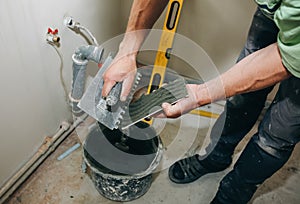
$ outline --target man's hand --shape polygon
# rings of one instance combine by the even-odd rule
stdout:
[[[135,78],[136,70],[136,55],[134,54],[124,55],[119,52],[112,62],[112,63],[106,72],[105,72],[103,77],[104,83],[102,91],[102,96],[105,97],[107,96],[112,88],[116,83],[117,82],[123,82],[122,87],[120,98],[121,101],[125,101],[130,91]]]
[[[175,118],[176,118],[184,114],[189,112],[194,109],[200,106],[199,101],[199,92],[200,86],[195,84],[187,84],[186,86],[188,93],[188,97],[183,99],[179,100],[176,104],[172,105],[168,103],[163,103],[162,106],[163,109],[163,113],[161,113],[154,117],[164,118],[162,117]]]

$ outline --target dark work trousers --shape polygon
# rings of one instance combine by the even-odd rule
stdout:
[[[240,204],[247,203],[251,198],[259,185],[272,175],[286,163],[300,137],[300,79],[295,77],[290,78],[282,82],[274,100],[265,114],[259,126],[258,131],[250,140],[235,165],[233,170],[226,175],[221,182],[217,194],[211,203],[217,203]],[[227,100],[226,108],[217,121],[212,129],[211,138],[220,131],[220,125],[225,119],[225,123],[221,132],[221,136],[211,153],[201,161],[202,165],[211,170],[222,170],[228,167],[231,163],[234,150],[237,145],[254,125],[264,107],[267,95],[274,87],[270,87],[262,90],[235,96]],[[273,21],[263,15],[259,8],[254,15],[245,46],[240,55],[239,60],[252,53],[271,44],[276,42],[278,29]]]

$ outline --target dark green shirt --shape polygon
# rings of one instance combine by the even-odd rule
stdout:
[[[255,0],[264,14],[273,19],[277,26],[278,26],[279,30],[277,41],[280,52],[284,66],[288,69],[290,73],[299,78],[300,78],[300,0]]]

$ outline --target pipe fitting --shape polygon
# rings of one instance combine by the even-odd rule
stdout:
[[[101,59],[103,54],[103,50],[105,50],[101,47],[92,45],[85,45],[87,46],[82,46],[78,48],[75,52],[75,53],[78,57],[82,59],[91,60],[97,63],[99,63]]]
[[[76,27],[76,23],[73,18],[74,17],[69,16],[65,16],[63,22],[64,25],[72,29],[74,29]]]
[[[71,96],[71,92],[69,95],[69,99],[71,108],[73,114],[78,117],[79,116],[80,116],[84,113],[78,106],[78,102],[79,104],[80,99],[75,99]]]
[[[73,53],[72,58],[73,63],[79,66],[82,66],[82,68],[86,68],[87,63],[88,65],[88,60],[86,59],[82,59],[82,57],[78,54],[74,54]]]
[[[69,123],[66,121],[62,121],[60,125],[60,127],[63,131],[67,131],[70,127],[71,126],[70,123]]]

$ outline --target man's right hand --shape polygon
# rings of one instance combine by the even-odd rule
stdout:
[[[136,53],[126,53],[124,54],[120,52],[118,52],[116,56],[112,62],[110,66],[106,71],[103,76],[104,83],[102,91],[102,95],[103,97],[107,97],[107,96],[114,85],[118,82],[123,82],[122,87],[120,98],[121,101],[125,101],[131,89],[134,82],[137,67],[136,64]]]

